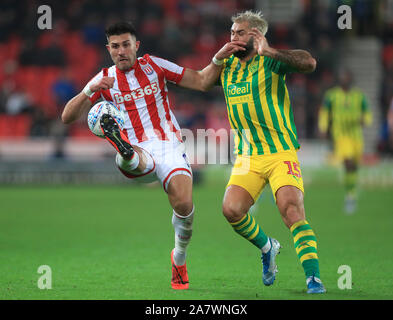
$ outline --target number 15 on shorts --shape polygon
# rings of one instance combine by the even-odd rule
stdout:
[[[287,174],[289,174],[297,177],[300,178],[302,177],[300,169],[298,163],[293,161],[284,161],[284,163],[288,166],[288,170]]]

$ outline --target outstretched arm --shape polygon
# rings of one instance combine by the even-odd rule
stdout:
[[[212,60],[212,62],[202,70],[198,71],[193,70],[187,68],[182,79],[179,83],[180,86],[191,89],[202,91],[207,91],[213,87],[216,84],[222,70],[223,66],[222,64],[216,64],[216,63],[222,61],[226,58],[230,57],[234,52],[241,50],[245,50],[244,46],[247,45],[241,41],[233,41],[227,43],[218,51],[214,57],[216,60],[215,64]]]
[[[316,60],[312,57],[310,53],[304,50],[283,50],[271,48],[263,34],[256,28],[252,28],[252,32],[248,33],[254,37],[254,47],[257,51],[259,55],[264,56],[270,57],[274,59],[282,62],[286,64],[297,71],[303,73],[310,73],[314,71],[316,67]]]
[[[81,117],[81,116],[92,104],[89,99],[89,98],[84,92],[80,92],[80,93],[67,102],[67,103],[62,113],[61,117],[62,121],[64,124],[68,124],[73,122]]]
[[[83,113],[92,105],[91,101],[89,100],[89,96],[83,91],[74,97],[69,101],[67,103],[62,113],[61,118],[63,123],[68,124],[73,122],[80,118]],[[90,92],[92,93],[96,92],[100,90],[105,90],[113,87],[114,79],[113,77],[102,77],[97,83],[93,83],[89,85]]]

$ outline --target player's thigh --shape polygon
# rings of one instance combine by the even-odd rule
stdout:
[[[134,152],[137,152],[139,157],[139,164],[135,171],[136,174],[145,172],[146,169],[152,161],[154,161],[150,153],[146,150],[136,145],[133,145]]]
[[[363,144],[362,140],[350,138],[352,137],[341,136],[341,137],[335,139],[335,151],[337,158],[341,160],[342,161],[348,160],[352,161],[356,164],[360,163],[363,153]]]
[[[356,165],[358,165],[361,163],[363,155],[364,149],[364,145],[363,141],[359,140],[355,141],[354,140],[353,146],[354,144],[354,158],[353,158]]]
[[[355,152],[351,139],[345,136],[339,136],[341,137],[336,137],[334,144],[335,156],[336,154],[337,159],[341,161],[341,162],[347,159],[353,159],[354,155],[354,150]]]
[[[277,203],[277,191],[281,188],[285,186],[292,186],[298,188],[303,194],[304,190],[304,187],[300,164],[298,160],[296,151],[287,151],[276,154],[271,157],[269,175],[269,181],[272,191],[274,197]]]
[[[263,167],[260,161],[260,157],[254,156],[248,156],[238,155],[232,169],[231,175],[226,187],[228,188],[231,185],[236,185],[241,187],[247,191],[251,196],[254,202],[257,200],[260,194],[265,186],[267,181],[264,176]]]
[[[185,147],[183,143],[179,144],[172,142],[157,142],[156,145],[157,145],[154,149],[154,158],[156,162],[156,172],[158,180],[160,181],[164,189],[168,194],[169,190],[169,186],[174,178],[179,175],[183,175],[188,177],[189,179],[180,178],[175,180],[186,181],[191,181],[192,185],[192,172],[190,164],[187,155],[185,151]]]

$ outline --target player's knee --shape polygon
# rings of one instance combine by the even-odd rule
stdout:
[[[178,214],[182,216],[186,216],[190,214],[193,208],[193,204],[192,199],[184,198],[182,199],[178,199],[174,200],[172,204],[174,211]]]
[[[284,209],[287,216],[296,216],[300,214],[301,212],[301,206],[299,202],[298,204],[298,201],[290,199],[291,200],[288,200],[284,206],[285,209]]]
[[[239,221],[247,212],[248,211],[244,209],[241,204],[234,202],[224,202],[222,209],[223,214],[227,220],[227,221],[232,223],[235,222]]]
[[[168,197],[171,205],[175,212],[182,216],[186,216],[190,214],[193,208],[192,191],[192,181],[189,176],[183,175],[176,175],[171,179],[167,189],[168,191]]]
[[[351,159],[348,159],[344,161],[345,167],[348,172],[352,172],[357,170],[357,165],[355,161]]]

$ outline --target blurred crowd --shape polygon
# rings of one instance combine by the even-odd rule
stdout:
[[[59,117],[66,102],[81,90],[89,79],[103,67],[113,65],[106,50],[104,30],[106,25],[119,20],[130,20],[136,25],[141,46],[138,54],[148,53],[162,57],[186,67],[199,69],[208,64],[215,52],[229,40],[231,23],[230,18],[235,12],[259,8],[256,0],[164,0],[126,1],[94,0],[49,1],[1,0],[0,8],[0,138],[8,136],[31,137],[53,136],[74,138],[91,136],[84,121],[65,127],[59,121]],[[381,84],[381,104],[383,119],[381,126],[381,141],[378,147],[380,152],[393,152],[393,18],[385,16],[393,9],[392,0],[373,0],[299,0],[302,4],[302,13],[295,25],[270,24],[267,38],[271,46],[278,48],[300,48],[308,50],[318,59],[317,71],[309,75],[293,74],[286,78],[292,101],[299,138],[318,138],[317,123],[317,112],[326,89],[334,85],[337,66],[336,41],[343,37],[375,36],[382,40],[384,78]],[[218,87],[207,93],[199,93],[171,86],[169,90],[175,113],[182,127],[193,129],[200,128],[229,128],[222,90]],[[353,19],[353,29],[344,33],[337,28],[337,6],[347,4],[352,7]],[[36,9],[42,4],[49,5],[52,11],[52,30],[40,30],[37,25],[38,14]]]

